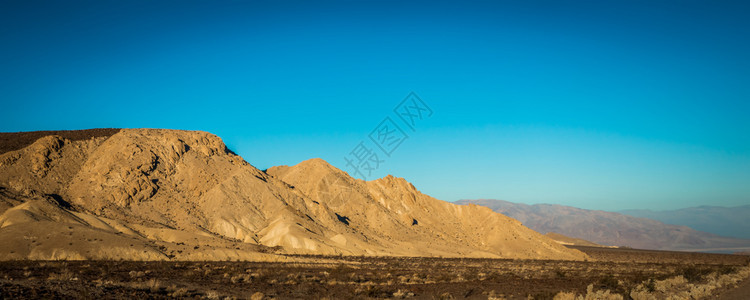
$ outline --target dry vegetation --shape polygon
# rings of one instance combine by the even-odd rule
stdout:
[[[683,299],[692,297],[698,299],[723,291],[750,275],[748,256],[699,254],[655,251],[615,250],[608,254],[612,261],[580,261],[420,258],[295,256],[310,263],[210,262],[47,261],[21,261],[1,262],[0,298],[78,298],[82,297],[143,298],[241,298],[245,299],[296,298],[394,298],[439,299],[465,298],[478,299],[623,299]],[[584,249],[593,257],[601,256],[609,250]]]

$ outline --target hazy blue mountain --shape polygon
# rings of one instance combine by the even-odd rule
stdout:
[[[747,239],[750,239],[750,205],[731,207],[707,206],[694,207],[675,210],[662,211],[642,210],[630,210],[618,211],[621,213],[633,216],[654,219],[669,224],[682,225],[690,227],[697,230],[708,232],[723,236]]]
[[[738,252],[750,250],[750,240],[725,237],[711,233],[700,231],[684,226],[666,224],[660,221],[647,218],[641,218],[614,212],[581,209],[568,206],[545,204],[530,205],[497,200],[480,199],[482,200],[459,200],[455,204],[475,204],[485,206],[522,222],[525,226],[544,234],[551,232],[562,234],[569,237],[582,239],[599,244],[611,246],[625,246],[643,249],[697,251],[713,252]]]

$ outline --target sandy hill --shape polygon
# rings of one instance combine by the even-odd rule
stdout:
[[[334,212],[340,222],[345,223],[348,231],[354,233],[341,240],[346,243],[351,236],[380,246],[388,252],[403,255],[429,256],[433,255],[460,256],[544,258],[563,257],[574,258],[564,248],[523,226],[517,221],[480,206],[459,206],[424,195],[405,179],[390,176],[367,182],[355,179],[320,159],[313,159],[291,167],[284,166],[271,168],[267,173],[288,183],[307,197]]]
[[[404,179],[388,177],[368,182],[357,180],[317,158],[292,166],[274,167],[263,173],[229,150],[218,137],[204,132],[146,129],[124,129],[58,134],[23,134],[10,150],[0,155],[0,239],[7,241],[0,245],[0,259],[113,259],[117,258],[143,260],[164,259],[207,260],[245,259],[260,260],[283,260],[282,253],[366,255],[451,256],[563,259],[584,259],[584,254],[567,248],[523,226],[517,221],[480,206],[460,206],[425,196]],[[3,141],[13,140],[13,134],[3,134]]]
[[[489,207],[495,211],[517,219],[530,228],[542,233],[555,232],[569,237],[582,239],[599,244],[611,246],[625,246],[642,249],[700,251],[723,252],[735,252],[750,248],[750,240],[728,238],[705,232],[697,231],[685,226],[669,225],[652,219],[640,218],[612,212],[580,209],[568,206],[545,204],[529,205],[498,200],[462,200],[455,203],[462,204],[474,204]]]

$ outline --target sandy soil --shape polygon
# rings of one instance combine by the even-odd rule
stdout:
[[[690,282],[699,283],[712,272],[729,273],[747,264],[750,258],[736,255],[697,255],[692,253],[581,248],[592,257],[608,257],[613,261],[571,261],[537,260],[424,258],[290,256],[298,262],[288,263],[239,262],[137,262],[93,261],[20,261],[0,262],[0,298],[77,298],[82,296],[112,298],[220,297],[265,299],[320,298],[410,298],[421,299],[450,298],[487,299],[491,297],[549,299],[560,292],[585,293],[588,286],[626,296],[635,286],[644,282],[666,279],[677,275],[686,276]],[[728,295],[743,291],[730,291]]]

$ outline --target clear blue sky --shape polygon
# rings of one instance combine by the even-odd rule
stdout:
[[[583,1],[448,2],[356,1],[312,3],[281,1],[258,2],[238,1],[0,1],[0,98],[2,102],[1,132],[106,127],[142,127],[205,130],[219,135],[233,150],[260,169],[320,157],[348,172],[344,157],[377,126],[408,93],[414,90],[433,111],[433,115],[418,122],[402,145],[376,169],[371,178],[392,174],[408,179],[422,191],[440,199],[494,198],[527,203],[556,203],[603,210],[634,208],[668,209],[702,205],[750,205],[750,7],[742,1]]]

